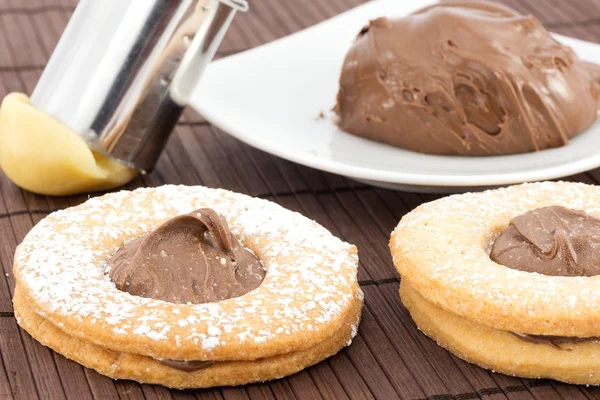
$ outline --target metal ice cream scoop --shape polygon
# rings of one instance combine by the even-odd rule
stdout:
[[[213,57],[237,10],[246,11],[248,7],[246,0],[81,0],[77,7],[32,94],[31,101],[36,108],[51,115],[83,137],[94,150],[118,160],[131,167],[146,171],[152,169],[205,67]]]

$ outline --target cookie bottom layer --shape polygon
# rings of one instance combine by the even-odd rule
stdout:
[[[487,327],[446,311],[426,300],[403,278],[400,285],[400,298],[420,330],[439,344],[462,359],[484,368],[510,375],[528,378],[549,378],[569,383],[592,385],[600,385],[600,343],[591,341],[570,344],[570,349],[559,349],[547,344],[529,343],[508,332]]]
[[[192,372],[184,372],[164,365],[151,357],[114,351],[69,335],[36,313],[31,306],[31,302],[21,291],[17,283],[13,300],[15,314],[18,324],[39,342],[64,356],[113,379],[130,379],[141,383],[158,384],[177,389],[194,388],[202,388],[216,386],[232,386],[280,378],[297,372],[335,354],[348,344],[352,338],[359,320],[362,303],[357,297],[351,310],[347,315],[341,329],[331,334],[328,339],[305,350],[265,358],[252,361],[227,361],[217,362],[203,369]]]

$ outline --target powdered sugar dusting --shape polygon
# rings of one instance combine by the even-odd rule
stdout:
[[[222,190],[200,187],[165,186],[158,188],[119,192],[92,199],[77,207],[53,213],[35,226],[15,252],[15,273],[43,312],[68,317],[64,331],[77,332],[77,324],[101,323],[117,337],[132,335],[151,341],[166,341],[177,346],[198,345],[208,353],[232,341],[243,342],[249,340],[260,343],[324,328],[348,311],[359,289],[356,278],[358,260],[352,246],[339,240],[313,221],[270,202]],[[265,279],[259,288],[241,297],[208,304],[180,305],[130,295],[117,289],[106,274],[107,260],[125,242],[148,233],[167,219],[204,207],[210,207],[225,216],[233,232],[247,248],[256,253],[267,270]]]

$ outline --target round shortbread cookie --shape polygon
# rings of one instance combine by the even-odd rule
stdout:
[[[584,211],[600,218],[600,187],[578,183],[544,182],[520,185],[477,193],[450,196],[420,206],[405,216],[392,234],[390,246],[395,265],[403,280],[407,280],[424,299],[443,310],[492,329],[528,334],[578,337],[582,338],[600,336],[600,276],[584,277],[549,276],[511,269],[492,261],[488,254],[494,239],[508,224],[512,218],[535,208],[556,205]]]
[[[550,378],[573,384],[600,385],[600,364],[597,357],[600,353],[600,343],[595,341],[574,343],[570,345],[568,350],[556,348],[548,344],[539,344],[527,342],[508,332],[494,329],[481,325],[449,312],[425,300],[406,280],[402,278],[400,286],[400,297],[420,330],[440,345],[465,360],[488,369],[510,375],[531,378]]]
[[[50,347],[107,375],[161,383],[160,377],[130,372],[115,372],[104,362],[112,357],[106,354],[124,354],[132,360],[131,371],[153,359],[216,361],[207,371],[226,373],[225,365],[242,365],[258,363],[255,368],[244,367],[253,373],[253,377],[232,373],[231,379],[201,378],[165,380],[163,384],[175,387],[199,387],[224,384],[236,384],[282,376],[319,361],[343,347],[356,333],[363,296],[357,281],[358,258],[356,248],[336,238],[315,222],[270,202],[223,190],[182,186],[164,186],[109,194],[89,200],[82,205],[51,214],[34,227],[16,250],[14,272],[21,297],[28,299],[27,308],[15,297],[15,311],[20,317],[23,327]],[[225,217],[232,231],[243,245],[255,253],[267,270],[263,283],[256,289],[240,297],[204,304],[177,304],[135,296],[118,290],[106,274],[107,260],[127,241],[146,234],[168,219],[204,207],[212,208]],[[62,337],[66,342],[89,349],[90,357],[103,353],[106,360],[97,365],[60,343],[53,343],[51,337]],[[24,314],[39,318],[51,335],[24,320]],[[172,369],[152,361],[157,375]],[[276,357],[289,357],[287,367]]]

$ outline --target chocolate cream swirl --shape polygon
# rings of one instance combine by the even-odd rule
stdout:
[[[493,243],[490,254],[492,260],[507,267],[524,271],[554,276],[594,276],[600,274],[600,219],[594,217],[583,211],[574,210],[560,206],[550,206],[529,211],[512,219],[509,224],[500,234]]]
[[[240,296],[258,287],[265,277],[265,269],[255,255],[241,245],[231,232],[225,219],[213,209],[203,208],[188,214],[172,218],[147,235],[133,240],[118,249],[115,255],[109,259],[109,276],[118,289],[137,296],[184,304],[189,303],[195,304],[219,301]]]
[[[589,127],[597,117],[600,103],[600,66],[578,60],[572,49],[557,42],[535,17],[522,15],[507,7],[491,2],[448,1],[428,7],[402,18],[377,18],[362,29],[347,55],[342,68],[336,108],[340,128],[346,132],[417,152],[445,155],[498,155],[529,152],[566,145],[569,139]]]

